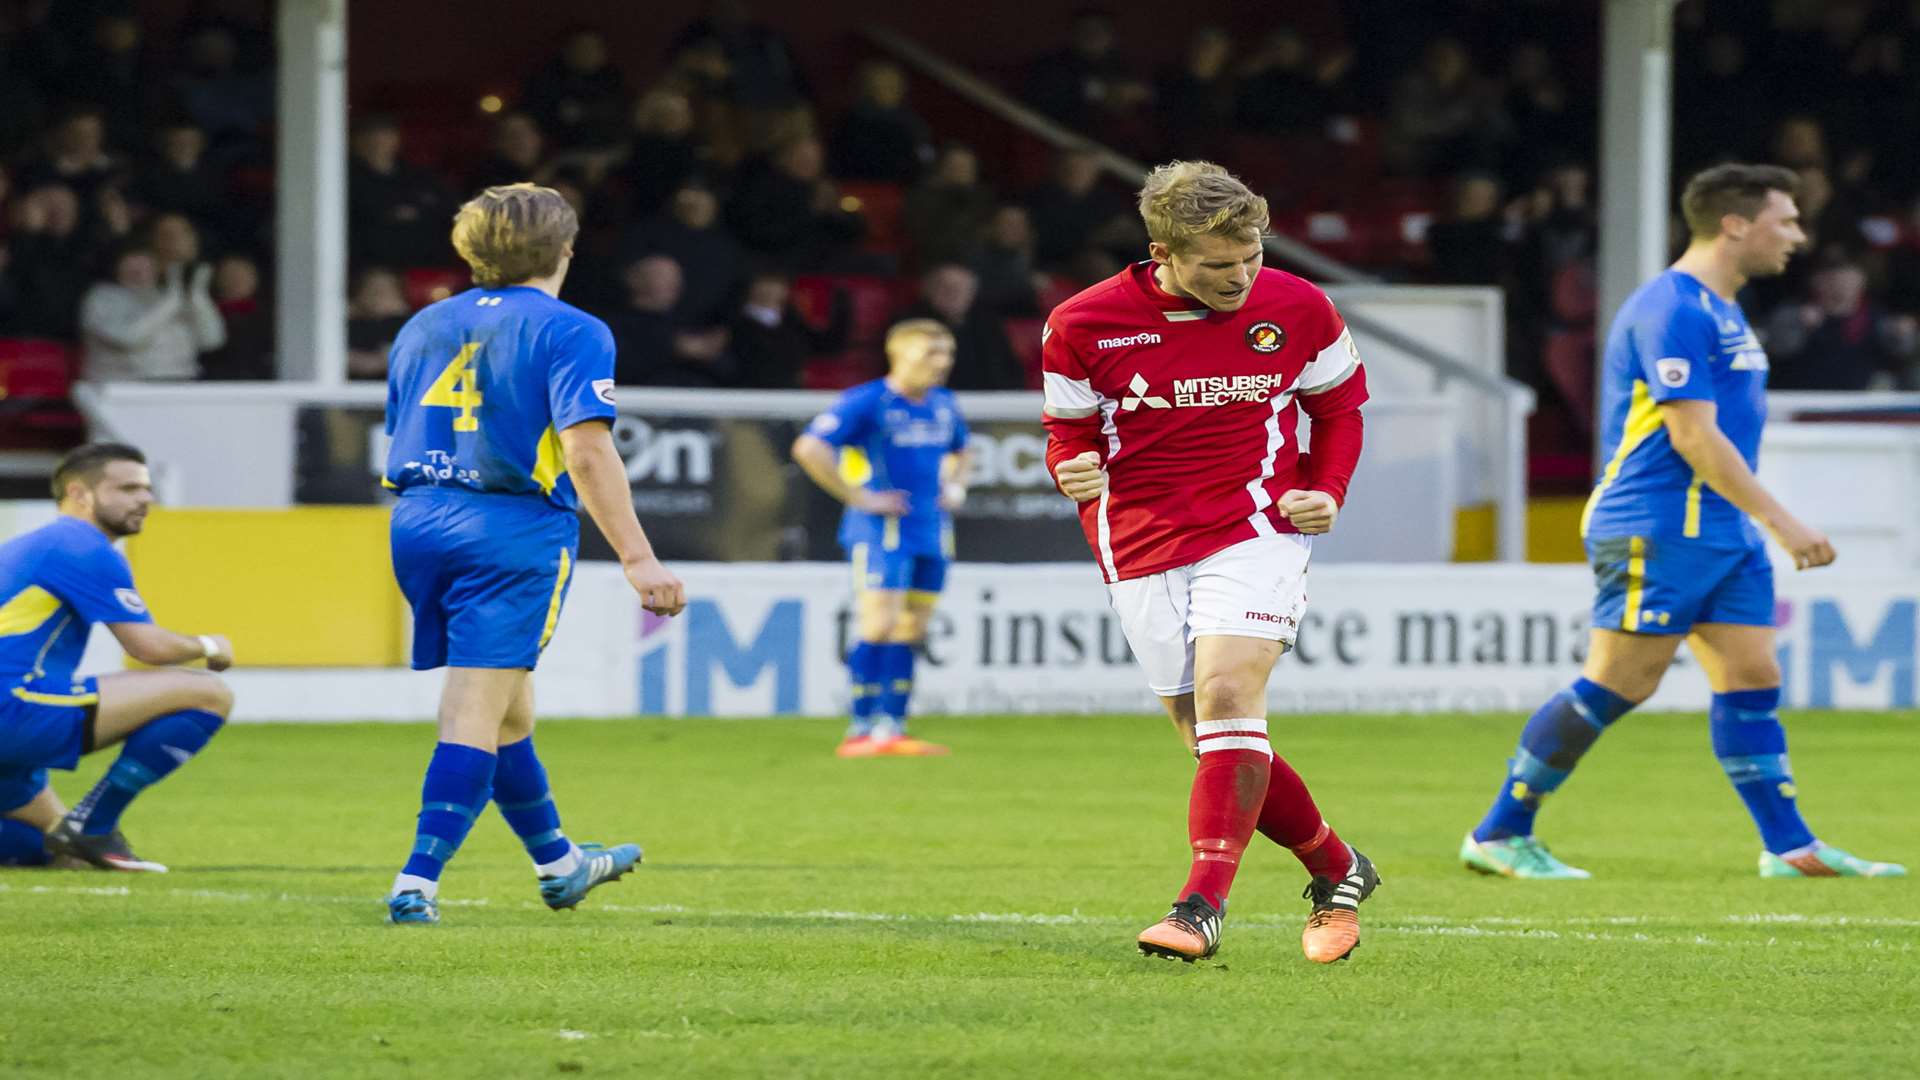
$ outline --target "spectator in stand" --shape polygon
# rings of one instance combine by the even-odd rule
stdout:
[[[806,136],[789,139],[768,158],[749,165],[730,208],[729,222],[744,245],[751,251],[795,274],[835,268],[843,255],[865,230],[861,215],[841,209],[838,188],[824,173],[824,152],[819,140]]]
[[[1811,115],[1800,114],[1787,117],[1776,126],[1771,143],[1773,163],[1796,169],[1807,167],[1825,167],[1830,163],[1825,130],[1819,120]]]
[[[808,87],[790,43],[777,31],[754,18],[745,0],[712,0],[705,17],[688,26],[675,41],[672,51],[678,61],[688,54],[698,58],[697,66],[719,79],[719,91],[729,115],[727,126],[735,129],[724,137],[750,154],[763,152],[794,132],[794,120],[807,114]]]
[[[906,105],[907,77],[897,64],[875,60],[862,66],[858,74],[859,97],[842,117],[832,139],[831,157],[834,175],[844,180],[889,182],[900,185],[912,184],[935,156],[928,124]]]
[[[630,215],[638,218],[657,213],[698,168],[700,156],[692,104],[686,93],[663,87],[649,91],[635,104],[632,134],[621,175],[626,190]]]
[[[72,340],[76,337],[78,312],[103,247],[104,229],[82,227],[80,201],[73,190],[61,184],[50,184],[31,191],[14,202],[8,244],[16,307],[8,329],[13,335]]]
[[[1516,45],[1509,55],[1505,109],[1513,127],[1505,158],[1505,177],[1515,187],[1538,175],[1545,165],[1566,153],[1587,153],[1594,143],[1594,132],[1589,115],[1592,110],[1572,108],[1568,91],[1550,51],[1541,42],[1529,41]]]
[[[1920,325],[1912,315],[1887,315],[1867,295],[1867,273],[1857,261],[1835,248],[1823,253],[1812,276],[1810,294],[1802,301],[1782,304],[1765,323],[1770,365],[1769,388],[1783,390],[1848,390],[1920,388]]]
[[[956,340],[955,362],[946,385],[955,390],[1019,390],[1028,384],[1025,370],[1007,337],[1001,317],[978,303],[978,281],[974,272],[964,266],[949,264],[932,267],[921,278],[921,298],[895,321],[923,318],[937,319],[952,331]]]
[[[144,211],[184,214],[204,228],[217,227],[228,215],[225,177],[208,158],[206,134],[183,116],[159,126],[152,135],[152,154],[135,169],[131,194],[134,200]]]
[[[1441,284],[1494,285],[1508,281],[1511,264],[1511,251],[1502,210],[1500,181],[1491,173],[1466,173],[1454,178],[1451,210],[1445,219],[1429,226],[1426,242],[1432,257],[1434,281]]]
[[[106,151],[104,111],[99,107],[88,103],[64,108],[43,140],[41,154],[30,160],[21,171],[20,186],[27,191],[55,184],[68,188],[79,200],[85,222],[90,224],[92,211],[99,190],[114,180],[121,172],[119,163]]]
[[[399,275],[386,267],[363,267],[353,278],[349,292],[347,336],[347,368],[350,379],[383,380],[387,377],[389,352],[400,330],[412,313]]]
[[[1239,72],[1239,88],[1234,115],[1240,125],[1258,133],[1280,136],[1318,135],[1324,133],[1341,105],[1340,82],[1351,62],[1351,54],[1344,50],[1328,50],[1318,57],[1310,41],[1296,28],[1283,26],[1270,32],[1259,51],[1249,57]]]
[[[725,327],[691,327],[675,315],[684,281],[679,265],[665,255],[651,255],[633,262],[626,270],[627,301],[622,310],[608,320],[617,344],[616,381],[624,385],[719,387],[732,382],[731,360],[727,353],[728,335]]]
[[[596,30],[581,27],[568,35],[560,53],[530,78],[522,93],[520,107],[531,113],[560,150],[605,150],[620,144],[623,133],[624,104],[628,97],[624,77],[609,62],[609,50],[604,36]]]
[[[465,192],[475,194],[491,187],[523,182],[544,183],[550,171],[546,160],[544,136],[536,119],[526,111],[511,111],[501,115],[494,123],[491,141],[491,157],[467,177]]]
[[[1162,73],[1154,97],[1162,142],[1174,152],[1200,156],[1208,151],[1214,139],[1230,131],[1235,121],[1237,85],[1231,70],[1232,39],[1226,30],[1216,25],[1201,25],[1192,32],[1182,66]]]
[[[261,148],[261,133],[272,120],[276,89],[271,71],[244,70],[239,63],[239,42],[234,30],[223,23],[209,22],[199,27],[187,41],[187,69],[172,82],[175,102],[223,152],[215,156],[227,161],[247,156]]]
[[[107,144],[123,148],[139,146],[146,141],[144,123],[148,117],[154,79],[141,46],[141,26],[132,12],[110,8],[94,13],[88,41],[60,71],[57,82],[62,92],[72,99],[98,105],[107,131]]]
[[[733,300],[746,268],[747,256],[739,243],[719,221],[720,203],[715,193],[702,181],[690,179],[675,192],[666,210],[631,225],[620,248],[622,268],[647,255],[661,254],[671,257],[682,270],[685,282],[678,314],[686,325],[703,326],[724,321],[726,306]]]
[[[735,385],[748,388],[786,389],[799,388],[807,361],[814,356],[837,352],[845,348],[851,322],[851,304],[844,290],[835,289],[829,327],[820,330],[809,324],[791,305],[791,280],[779,270],[763,270],[750,275],[742,300],[729,325],[729,350],[735,366]]]
[[[94,381],[149,381],[193,379],[199,375],[199,355],[225,344],[225,324],[209,293],[212,268],[202,263],[189,271],[177,263],[162,270],[163,260],[150,248],[134,246],[122,250],[112,263],[112,280],[98,282],[85,294],[80,315],[83,349],[82,377]]]
[[[1441,37],[1427,44],[1419,67],[1403,78],[1395,93],[1388,118],[1388,138],[1384,148],[1390,163],[1404,172],[1427,176],[1442,165],[1489,167],[1497,164],[1497,149],[1506,137],[1508,124],[1497,97],[1475,69],[1467,47],[1455,38]]]
[[[968,262],[977,255],[986,223],[994,210],[994,195],[980,184],[978,160],[971,147],[953,143],[943,149],[925,180],[906,195],[902,221],[905,235],[917,261],[922,265],[950,262]]]
[[[1030,71],[1025,88],[1027,103],[1073,130],[1097,129],[1109,118],[1134,111],[1152,100],[1152,87],[1137,76],[1135,69],[1118,51],[1116,30],[1111,18],[1104,12],[1085,10],[1074,15],[1066,48],[1040,56]]]
[[[1138,223],[1126,198],[1100,185],[1100,158],[1090,149],[1065,150],[1057,160],[1053,179],[1029,193],[1025,203],[1036,237],[1036,257],[1042,270],[1063,269],[1087,249],[1101,249]]]
[[[978,303],[985,309],[1002,316],[1038,314],[1038,295],[1047,284],[1046,277],[1036,269],[1034,233],[1026,209],[1008,203],[997,208],[987,226],[980,249],[971,265],[978,282]]]
[[[434,174],[405,162],[400,157],[402,138],[398,124],[384,113],[361,116],[353,128],[348,176],[348,222],[349,248],[354,262],[405,267],[435,267],[453,263],[448,222],[456,205]]]
[[[231,252],[215,261],[212,282],[212,296],[226,328],[225,344],[201,356],[202,378],[208,380],[270,380],[274,378],[274,329],[272,312],[260,299],[260,269],[250,256]]]

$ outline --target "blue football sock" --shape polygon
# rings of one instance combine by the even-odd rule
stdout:
[[[203,749],[225,721],[215,713],[199,710],[184,710],[155,718],[128,736],[117,760],[87,796],[70,812],[69,819],[79,825],[83,835],[107,835],[115,830],[126,807],[143,790],[162,779]]]
[[[418,816],[416,841],[411,855],[401,872],[403,876],[437,882],[444,868],[464,840],[476,816],[489,800],[496,767],[496,755],[473,747],[445,742],[438,743],[427,768],[422,790],[422,808]]]
[[[1776,688],[1713,694],[1710,718],[1711,740],[1716,757],[1749,810],[1768,852],[1779,854],[1811,845],[1815,838],[1799,813],[1786,748],[1786,736],[1776,712],[1782,692]]]
[[[1509,767],[1509,774],[1486,817],[1473,832],[1475,840],[1486,841],[1531,835],[1542,798],[1558,789],[1605,728],[1632,709],[1634,704],[1582,677],[1550,699],[1527,721]]]
[[[493,781],[493,798],[503,817],[521,840],[535,864],[555,863],[573,850],[571,842],[561,831],[560,817],[551,795],[546,772],[534,750],[533,739],[529,738],[499,747]]]
[[[47,865],[50,858],[45,848],[43,835],[40,830],[23,822],[10,819],[0,819],[0,867],[31,867]]]
[[[854,646],[847,659],[852,695],[852,734],[865,735],[870,731],[881,700],[881,692],[878,665],[883,645],[862,641]]]
[[[883,650],[877,680],[882,687],[878,712],[904,726],[909,710],[909,703],[912,692],[915,661],[914,645],[904,643],[890,643],[878,647]]]

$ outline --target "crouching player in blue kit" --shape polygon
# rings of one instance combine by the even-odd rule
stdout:
[[[1692,244],[1673,266],[1630,296],[1615,319],[1606,345],[1602,410],[1606,465],[1587,506],[1582,528],[1599,589],[1584,676],[1549,701],[1526,724],[1493,808],[1462,844],[1461,859],[1473,870],[1519,878],[1587,878],[1588,872],[1563,864],[1532,836],[1540,800],[1557,789],[1605,729],[1654,692],[1684,636],[1714,690],[1709,723],[1713,750],[1762,836],[1761,877],[1903,876],[1898,864],[1867,861],[1820,842],[1801,818],[1779,718],[1781,675],[1775,655],[1773,572],[1757,520],[1802,570],[1834,562],[1833,546],[1770,496],[1754,477],[1766,409],[1767,357],[1734,297],[1751,277],[1780,274],[1804,239],[1796,211],[1797,175],[1784,168],[1723,164],[1693,177],[1682,196]]]
[[[923,639],[953,554],[950,513],[966,500],[967,428],[953,395],[943,385],[954,363],[955,338],[941,322],[920,318],[895,325],[886,338],[889,375],[849,389],[794,442],[791,456],[822,489],[847,506],[839,536],[853,563],[858,639],[848,659],[852,684],[852,724],[837,752],[842,757],[943,754],[947,748],[905,735],[916,648]]]
[[[384,483],[400,493],[390,524],[395,575],[414,612],[413,668],[449,667],[439,710],[439,741],[427,768],[414,848],[390,891],[387,914],[393,923],[436,923],[441,872],[491,798],[527,848],[545,904],[556,910],[572,908],[594,887],[630,871],[642,856],[638,845],[576,845],[565,836],[533,741],[534,707],[531,673],[560,616],[578,549],[577,507],[583,504],[620,559],[628,580],[649,612],[674,616],[685,606],[684,587],[658,562],[634,513],[623,463],[612,444],[614,344],[605,323],[558,300],[578,228],[577,216],[558,192],[529,184],[489,188],[457,213],[452,239],[478,287],[422,309],[403,327],[391,351],[386,423],[392,441]]]
[[[60,515],[54,522],[0,545],[0,816],[9,819],[0,831],[0,864],[37,865],[52,859],[113,870],[165,872],[165,866],[136,857],[117,823],[133,798],[199,753],[222,727],[232,707],[232,693],[218,676],[192,671],[134,671],[82,678],[76,674],[93,623],[105,624],[131,658],[164,667],[204,659],[215,672],[232,665],[232,647],[223,636],[177,634],[157,626],[135,588],[128,563],[112,544],[141,530],[153,499],[148,469],[140,450],[120,444],[94,443],[69,452],[56,467],[52,483]],[[114,765],[69,814],[48,784],[46,769],[72,770],[81,756],[118,743],[123,747]]]

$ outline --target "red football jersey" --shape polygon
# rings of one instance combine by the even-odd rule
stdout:
[[[1191,564],[1242,540],[1296,530],[1273,506],[1286,489],[1313,487],[1301,473],[1295,398],[1338,387],[1357,371],[1358,351],[1330,299],[1315,285],[1281,270],[1262,268],[1242,309],[1224,314],[1164,291],[1153,277],[1154,263],[1145,261],[1085,290],[1054,309],[1044,329],[1043,356],[1049,469],[1088,450],[1099,451],[1108,475],[1107,492],[1078,506],[1084,530],[1108,583]],[[1364,399],[1364,381],[1337,396],[1353,421],[1348,474],[1358,451],[1358,403]],[[1343,497],[1345,477],[1323,488]]]

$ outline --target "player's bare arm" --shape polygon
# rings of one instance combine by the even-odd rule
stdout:
[[[832,445],[814,435],[803,433],[795,440],[790,452],[792,458],[815,484],[836,500],[859,511],[884,516],[902,516],[909,510],[906,493],[899,491],[874,491],[848,483],[840,476],[838,452]]]
[[[1800,521],[1768,493],[1718,426],[1716,404],[1702,400],[1677,400],[1658,405],[1674,449],[1709,487],[1764,526],[1793,558],[1798,570],[1828,565],[1837,558],[1833,546],[1824,535]]]
[[[224,635],[187,635],[168,630],[154,623],[107,623],[110,631],[127,654],[138,662],[152,666],[173,666],[206,659],[208,669],[217,672],[226,670],[234,664],[233,646]]]
[[[963,450],[945,456],[941,462],[941,493],[938,506],[943,510],[951,512],[964,505],[968,494],[973,462],[971,451]]]
[[[660,563],[635,513],[625,468],[612,441],[610,426],[602,420],[591,420],[563,429],[559,436],[567,465],[583,505],[619,558],[625,575],[648,611],[657,615],[676,616],[686,605],[685,588],[678,578]]]

